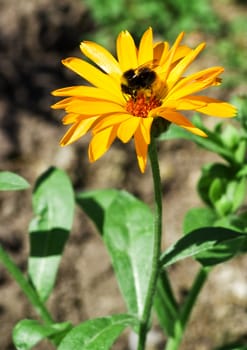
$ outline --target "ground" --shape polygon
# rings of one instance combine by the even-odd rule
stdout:
[[[58,166],[68,172],[77,191],[111,187],[127,190],[151,205],[152,201],[152,185],[149,167],[144,175],[139,173],[132,144],[122,145],[116,142],[109,152],[101,159],[93,164],[89,164],[87,158],[88,137],[74,145],[60,149],[58,142],[66,129],[60,124],[61,113],[51,111],[49,106],[55,101],[50,95],[50,91],[59,87],[71,85],[76,82],[75,77],[63,68],[60,63],[61,58],[78,53],[77,44],[83,39],[83,33],[93,29],[90,18],[81,1],[62,0],[58,4],[45,0],[32,2],[10,0],[2,1],[0,20],[0,116],[1,128],[0,169],[16,172],[24,177],[33,185],[37,177],[51,165]],[[94,227],[78,208],[75,221],[61,264],[54,292],[47,303],[56,321],[69,320],[76,324],[87,319],[125,311],[125,307],[120,295],[107,253]],[[199,299],[190,321],[181,350],[211,350],[225,343],[229,343],[239,340],[247,346],[247,257],[239,257],[214,269]],[[215,156],[198,148],[192,143],[178,140],[161,143],[159,151],[163,191],[164,211],[164,234],[163,249],[181,237],[183,216],[189,208],[202,204],[196,192],[196,184],[202,165],[212,160]],[[18,265],[22,271],[26,272],[28,251],[28,224],[32,217],[31,200],[31,190],[23,192],[1,193],[0,198],[1,221],[0,234],[0,242]],[[2,350],[15,350],[11,340],[11,333],[15,323],[24,318],[36,318],[35,313],[17,285],[0,265],[0,341]],[[198,264],[189,259],[175,265],[169,270],[178,299],[182,301],[198,268]],[[127,344],[133,340],[133,335],[127,331],[113,349],[121,350],[136,349]],[[35,348],[41,350],[53,349],[51,345],[45,342]],[[187,39],[194,44],[201,40],[200,35],[191,36]],[[160,338],[159,330],[154,330],[154,342],[158,342]],[[208,57],[202,64],[210,64]],[[158,345],[152,349],[159,349]]]

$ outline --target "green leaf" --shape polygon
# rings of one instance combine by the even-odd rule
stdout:
[[[240,122],[243,129],[244,130],[246,131],[247,129],[246,114],[247,116],[247,99],[246,95],[242,95],[244,96],[234,96],[232,99],[231,103],[233,103],[237,108],[238,114],[236,119]]]
[[[205,227],[192,231],[178,241],[164,252],[161,257],[161,264],[165,267],[188,257],[195,257],[204,267],[218,264],[231,258],[238,253],[240,253],[242,246],[246,243],[247,235],[236,231],[220,227]]]
[[[119,191],[112,189],[107,189],[105,190],[95,190],[79,193],[76,196],[76,201],[79,205],[85,212],[95,224],[100,233],[103,233],[105,217],[107,211],[109,207],[115,199],[119,195]]]
[[[241,335],[240,335],[236,341],[224,343],[224,345],[218,347],[213,349],[214,350],[247,350],[246,338],[244,333]]]
[[[129,315],[117,315],[89,320],[77,326],[70,331],[65,337],[62,341],[57,350],[108,350],[112,345],[117,338],[126,327],[131,326],[135,327],[138,324],[136,319]]]
[[[247,165],[243,165],[241,169],[237,172],[236,177],[240,178],[243,177],[247,176]]]
[[[59,264],[65,243],[66,243],[72,225],[74,213],[74,195],[71,183],[67,175],[61,170],[55,168],[51,168],[38,179],[33,194],[33,209],[36,217],[31,221],[29,229],[30,235],[30,241],[31,251],[28,263],[28,268],[29,276],[40,297],[43,301],[47,299],[54,285]]]
[[[239,144],[240,138],[239,130],[236,129],[233,125],[229,124],[223,129],[221,136],[222,142],[226,147],[227,148],[231,150],[234,150],[237,146]]]
[[[237,219],[241,222],[238,224],[237,222],[237,227],[243,231],[247,232],[247,212],[245,211],[246,212],[242,212],[242,213],[237,215]],[[236,219],[233,223],[234,225],[235,223]]]
[[[13,341],[17,349],[18,350],[28,350],[33,348],[37,344],[44,339],[55,335],[64,337],[65,334],[71,330],[72,326],[69,322],[60,323],[49,325],[41,325],[38,321],[34,320],[30,320],[26,319],[19,322],[15,327],[13,331]]]
[[[233,193],[233,211],[235,211],[242,205],[245,198],[246,192],[246,178],[244,177],[237,182]]]
[[[225,345],[222,347],[220,347],[214,350],[247,350],[247,346],[245,345],[241,346],[243,345]]]
[[[231,214],[233,210],[232,205],[233,204],[231,199],[226,195],[228,194],[223,194],[220,199],[216,201],[215,200],[214,206],[216,211],[220,217],[224,217],[225,216],[230,215],[230,212]]]
[[[220,195],[219,190],[223,190],[223,183],[227,184],[226,183],[231,180],[234,176],[232,169],[228,166],[224,164],[218,163],[211,163],[203,166],[202,170],[202,174],[198,183],[197,188],[202,200],[210,206],[215,203],[214,202]],[[222,184],[222,188],[220,188],[216,192],[217,186],[216,186],[218,181]],[[217,180],[216,184],[212,185],[212,184]]]
[[[153,216],[148,206],[131,195],[124,191],[101,190],[87,193],[83,193],[78,196],[78,203],[95,223],[103,236],[104,241],[111,257],[116,276],[122,293],[124,297],[130,313],[135,314],[142,315],[150,277],[153,247]]]
[[[243,219],[242,219],[240,215],[232,214],[231,214],[224,217],[217,219],[214,224],[215,227],[222,227],[241,232],[241,233],[246,232],[247,224],[246,226],[246,221]]]
[[[213,226],[215,221],[218,219],[214,210],[210,208],[205,207],[203,208],[193,208],[189,210],[186,214],[184,218],[183,227],[183,232],[186,234],[190,232],[200,228]]]
[[[220,244],[216,244],[209,249],[204,251],[196,255],[196,259],[205,267],[213,266],[226,261],[243,252],[243,247],[246,246],[247,239],[247,235],[243,235],[235,238],[229,239],[223,240],[225,241],[218,243]]]
[[[196,143],[199,146],[214,153],[221,155],[225,160],[232,161],[234,158],[232,152],[223,145],[221,140],[217,133],[213,132],[206,128],[203,124],[199,125],[196,123],[194,124],[204,131],[208,136],[207,138],[201,137],[193,134],[178,126],[174,124],[170,125],[169,129],[167,131],[160,135],[159,140],[180,139],[180,138],[192,141]]]
[[[241,164],[239,165],[244,165],[245,161],[246,152],[247,146],[246,140],[241,140],[239,143],[237,148],[235,152],[234,151],[234,156],[236,163]]]
[[[245,198],[246,190],[246,178],[244,177],[237,181],[235,180],[220,179],[215,179],[212,184],[210,191],[212,203],[214,199],[214,205],[217,212],[221,217],[226,216],[230,214],[235,212],[242,204]],[[214,186],[218,180],[219,185],[218,188],[218,199],[216,193],[214,197],[212,194],[214,189],[215,194],[217,191],[216,186]]]
[[[18,175],[12,172],[7,171],[4,171],[0,172],[0,191],[9,191],[22,190],[26,189],[30,187],[30,185],[25,179]]]
[[[223,195],[224,194],[226,185],[223,180],[219,178],[215,178],[212,182],[209,191],[209,197],[212,204],[213,202],[213,204],[220,199]]]

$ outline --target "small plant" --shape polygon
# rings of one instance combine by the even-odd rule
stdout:
[[[93,162],[104,155],[117,137],[124,143],[133,139],[140,172],[145,172],[149,160],[152,172],[154,191],[154,209],[123,190],[107,189],[75,193],[69,177],[61,170],[52,167],[39,177],[33,191],[33,205],[34,217],[29,226],[30,248],[27,279],[0,246],[0,260],[19,285],[40,316],[41,321],[26,319],[16,325],[13,332],[13,341],[18,350],[30,349],[47,337],[58,350],[108,350],[126,327],[131,327],[138,336],[137,350],[145,350],[147,335],[152,324],[152,311],[155,310],[166,339],[164,349],[169,350],[179,349],[192,309],[212,267],[247,251],[247,214],[243,206],[245,198],[247,169],[246,160],[247,143],[246,136],[246,103],[239,98],[234,101],[239,105],[238,126],[218,124],[212,131],[205,127],[197,114],[192,123],[181,113],[186,109],[222,118],[235,116],[237,110],[232,104],[206,96],[195,94],[209,87],[220,86],[223,67],[212,67],[184,76],[185,71],[206,45],[202,43],[193,49],[181,44],[183,33],[179,34],[172,47],[166,42],[153,43],[152,29],[148,28],[143,35],[137,48],[129,31],[120,32],[117,41],[117,60],[102,46],[92,42],[82,42],[81,51],[100,68],[76,57],[63,60],[64,65],[86,79],[92,86],[81,85],[56,90],[53,95],[66,97],[52,107],[65,110],[64,124],[72,124],[61,141],[62,146],[72,143],[91,130],[92,136],[88,151],[89,160]],[[76,203],[95,224],[109,253],[118,283],[126,305],[126,313],[91,319],[76,325],[67,322],[57,323],[45,305],[54,287],[60,260],[72,226]],[[203,166],[197,189],[206,207],[189,210],[185,218],[183,236],[165,251],[161,252],[162,226],[162,197],[157,149],[157,143],[172,138],[185,138],[212,152],[217,153],[224,161]],[[183,303],[179,305],[173,291],[167,267],[188,257],[193,258],[200,263],[197,275]],[[24,190],[29,186],[26,181],[13,173],[1,172],[0,177],[0,190]]]

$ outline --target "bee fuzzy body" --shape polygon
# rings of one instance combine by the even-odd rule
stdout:
[[[121,84],[121,89],[123,93],[129,95],[134,99],[137,95],[139,91],[143,91],[147,92],[152,90],[153,85],[157,80],[157,75],[154,70],[153,70],[147,66],[142,66],[136,69],[130,69],[123,73]]]

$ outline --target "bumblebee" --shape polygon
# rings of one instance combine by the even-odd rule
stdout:
[[[130,69],[123,73],[121,83],[121,88],[122,92],[129,95],[133,98],[136,98],[138,92],[142,90],[147,91],[152,91],[152,88],[154,84],[158,79],[156,72],[151,67],[149,64],[138,67],[137,69]]]

